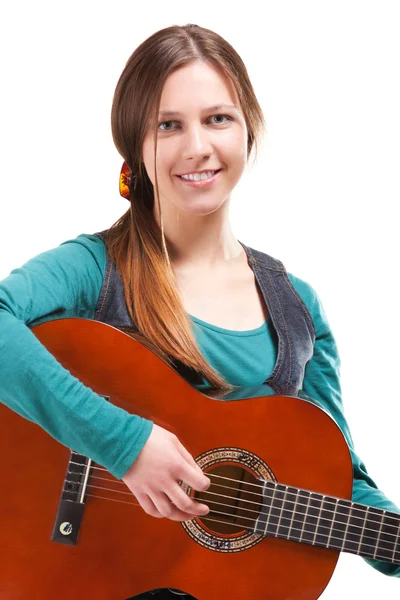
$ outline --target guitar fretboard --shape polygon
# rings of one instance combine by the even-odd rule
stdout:
[[[400,514],[341,499],[320,494],[306,490],[266,481],[263,486],[263,507],[254,527],[254,531],[265,535],[356,554],[365,557],[400,564]]]

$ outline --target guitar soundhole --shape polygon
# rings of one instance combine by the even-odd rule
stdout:
[[[226,534],[240,534],[244,530],[252,528],[261,510],[262,498],[260,483],[250,471],[240,465],[228,464],[219,464],[208,469],[205,473],[211,480],[211,486],[204,492],[194,492],[194,497],[210,507],[210,512],[204,517],[198,517],[204,526],[217,533]]]

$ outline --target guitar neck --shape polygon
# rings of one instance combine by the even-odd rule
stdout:
[[[254,531],[265,535],[355,554],[368,558],[400,564],[400,546],[399,542],[400,524],[400,514],[309,491],[268,481],[261,481],[263,488],[262,510],[254,525]]]

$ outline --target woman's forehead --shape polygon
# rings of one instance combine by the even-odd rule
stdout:
[[[196,62],[178,68],[168,76],[164,84],[161,94],[159,115],[164,116],[183,116],[189,107],[201,112],[220,105],[229,105],[240,109],[239,100],[235,86],[228,76],[219,69],[203,62]]]

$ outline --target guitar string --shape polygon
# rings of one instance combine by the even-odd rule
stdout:
[[[242,481],[229,478],[211,473],[205,475],[220,478],[237,483],[243,483]],[[342,500],[352,506],[351,510],[363,513],[364,515],[365,509],[354,507],[354,503],[349,500],[344,499]],[[264,486],[258,484],[254,484],[250,482],[244,482],[248,485],[259,488],[260,490],[264,489]],[[293,500],[289,500],[290,502],[294,502],[295,505],[302,506],[308,506],[309,502],[304,503]],[[110,482],[126,486],[124,482],[107,478],[106,479]],[[286,491],[285,497],[285,501],[287,501],[286,496],[293,496],[297,497],[297,492],[290,492]],[[400,523],[397,525],[386,524],[385,527],[390,527],[395,529],[398,531]],[[383,517],[379,520],[369,519],[369,523],[374,523],[381,524]],[[374,516],[380,516],[380,513],[374,513],[373,509],[377,507],[370,507],[370,513]],[[246,494],[258,495],[263,492],[257,492],[245,491]],[[107,469],[100,467],[93,467],[91,468],[107,472]],[[327,512],[335,513],[337,510],[321,509]],[[400,514],[394,513],[392,518],[400,518]],[[82,467],[82,463],[71,463],[76,464]],[[309,492],[314,494],[323,495],[316,492]],[[70,473],[81,475],[78,473],[67,471]],[[110,489],[109,491],[117,492],[117,490]],[[386,535],[393,535],[397,538],[397,534],[389,534]],[[350,515],[362,519],[356,515]],[[245,502],[251,502],[247,500],[242,500]],[[291,509],[286,509],[282,508],[282,510],[289,510]],[[361,526],[351,525],[355,527],[359,527]],[[281,486],[286,484],[277,484]],[[371,532],[376,530],[370,529]],[[235,489],[230,487],[227,489]],[[283,493],[283,489],[279,491]],[[70,482],[73,483],[80,483],[78,482]],[[93,477],[97,477],[95,474]],[[227,487],[226,485],[221,487]],[[311,508],[317,508],[316,506]],[[386,511],[387,513],[392,511]]]
[[[400,564],[400,560],[393,560],[388,561],[387,557],[384,556],[371,551],[363,551],[363,555],[377,560],[381,560],[395,564]],[[207,520],[207,521],[216,522],[243,530],[246,527],[212,518],[206,515],[204,516],[195,517],[202,521]],[[130,502],[94,495],[96,494],[88,494],[86,495],[94,498],[112,501],[140,507],[142,506],[135,502]],[[330,548],[339,551],[343,551],[343,540],[341,540],[341,547],[330,544]],[[341,539],[334,536],[329,536],[325,534],[318,534],[331,539]],[[361,544],[364,546],[374,548],[376,547],[369,544]],[[293,528],[291,530],[301,531],[303,529]],[[265,534],[259,534],[265,537],[272,537]],[[276,538],[279,536],[275,535],[271,536]],[[305,531],[305,533],[311,533],[313,532]],[[218,513],[214,511],[217,514],[225,514],[223,513]],[[194,519],[188,519],[189,522]],[[321,544],[312,544],[318,546]],[[359,554],[358,550],[355,554]],[[320,546],[322,547],[328,547],[326,546]]]
[[[117,493],[122,493],[128,495],[133,493],[129,491],[125,492],[104,487],[91,485],[88,487],[98,487],[96,488]],[[223,498],[238,499],[233,496],[229,496],[225,494],[218,494],[207,489],[206,491],[202,492]],[[360,529],[364,529],[364,531],[371,531],[375,532],[377,530],[355,524],[351,524],[351,527]],[[213,482],[213,486],[222,487],[231,490],[236,491],[234,488]],[[282,511],[290,511],[297,512],[293,509],[290,509],[275,507],[264,504],[264,506],[275,508]],[[243,502],[256,505],[260,505],[260,502],[255,502],[244,499],[239,499]],[[399,533],[400,529],[400,520],[398,525],[392,525],[388,524],[385,526],[394,527]],[[102,478],[95,475],[93,478],[102,480],[103,481],[113,481],[108,478]],[[335,520],[330,521],[328,518],[320,516],[319,518],[334,524]],[[293,502],[296,506],[307,506],[307,504],[297,502]],[[242,507],[241,510],[254,513],[254,510]],[[393,537],[398,537],[398,535],[389,533],[385,531],[384,534]],[[232,506],[228,504],[211,501],[224,506]],[[322,509],[323,511],[333,513],[337,512],[327,509]],[[245,490],[240,490],[246,493],[252,493]],[[317,518],[315,515],[309,515],[313,518]],[[380,521],[372,521],[370,522],[380,523]],[[75,482],[68,481],[71,483],[77,483]],[[310,508],[318,508],[312,506]],[[363,517],[355,517],[360,519]],[[282,517],[286,519],[289,517]]]
[[[90,484],[86,487],[91,488],[100,489],[104,491],[109,491],[115,493],[127,495],[132,495],[132,491],[123,491]],[[238,499],[233,496],[229,496],[222,494],[220,494],[207,490],[202,493],[224,498],[228,498],[236,500]],[[376,530],[358,525],[350,524],[352,528],[364,529],[364,531],[371,531],[376,533]],[[241,510],[252,513],[255,515],[259,515],[259,511],[255,511],[254,509],[246,508],[242,507]],[[245,499],[241,499],[242,502],[255,505],[260,506],[261,502],[255,502]],[[262,504],[267,508],[275,508],[282,511],[286,510],[289,511],[291,510],[272,506],[272,504],[266,504]],[[215,483],[212,485],[236,491],[234,488]],[[232,505],[211,500],[215,504],[229,507]],[[384,535],[397,538],[396,534],[389,533],[385,531]],[[332,524],[336,522],[324,517],[323,520],[327,521]],[[72,483],[74,484],[79,483],[70,480],[66,480],[66,483]],[[75,493],[74,491],[68,490],[63,490],[69,493]],[[297,505],[306,506],[308,504],[298,503]],[[335,511],[324,509],[328,512],[334,513]],[[317,518],[315,515],[309,515],[313,518]],[[107,477],[105,481],[111,481]],[[364,536],[373,539],[371,536]],[[395,526],[389,525],[389,527],[397,527]],[[400,524],[397,528],[399,531]],[[314,509],[318,507],[310,507]],[[322,519],[321,515],[318,519]],[[289,517],[282,517],[286,519]],[[95,476],[93,477],[97,478],[99,477]]]
[[[208,477],[214,477],[242,484],[243,481],[226,477],[208,472],[203,473]],[[261,480],[263,483],[283,486],[288,488],[292,486],[269,480]],[[333,500],[337,500],[353,505],[356,504],[350,500],[346,499],[337,498],[325,495],[326,499],[333,498]],[[247,481],[245,484],[263,490],[265,485],[256,484]],[[379,511],[371,513],[375,516],[380,516],[380,511],[383,510],[376,507],[370,506],[369,509]],[[91,465],[91,469],[95,469],[109,473],[109,471],[105,468]],[[108,481],[123,485],[127,485],[123,482],[116,479],[107,478]],[[299,488],[299,491],[303,491],[320,496],[324,494],[316,492]],[[352,506],[352,511],[364,512],[365,509]],[[400,517],[400,513],[395,513],[391,511],[384,511],[387,513],[393,513],[393,518]],[[247,494],[258,495],[262,492],[256,492],[246,491]],[[70,461],[70,464],[74,464],[81,467],[86,465]],[[297,496],[297,492],[286,492],[288,495]],[[81,473],[71,471],[67,471],[71,473],[80,475]],[[371,520],[371,522],[380,523],[380,521]],[[398,527],[395,525],[388,525],[392,527]],[[98,476],[92,475],[94,477]]]
[[[215,477],[236,483],[243,483],[243,481],[222,476],[208,472],[203,473],[209,477]],[[268,485],[269,483],[286,487],[291,487],[278,482],[277,483],[271,480],[260,480]],[[256,484],[247,481],[245,484],[263,490],[265,485]],[[332,499],[353,505],[355,503],[347,499],[334,498]],[[116,479],[106,478],[108,481],[123,485],[127,485],[123,482]],[[299,488],[299,491],[305,491],[311,494],[322,496],[323,494],[319,492],[315,492]],[[95,469],[109,473],[107,469],[103,467],[99,467],[91,465],[91,469]],[[362,512],[365,510],[361,508],[357,508],[353,506],[352,510]],[[258,495],[261,493],[257,492],[246,491],[247,494]],[[70,464],[74,464],[81,467],[86,465],[70,461]],[[297,492],[285,492],[290,495],[297,496]],[[71,471],[67,471],[71,473],[80,475],[82,473]],[[376,507],[368,507],[373,510],[381,511]],[[393,513],[395,517],[400,517],[400,513]],[[381,512],[371,513],[378,517]],[[371,522],[381,523],[381,522],[372,520]],[[324,495],[327,499],[331,496]],[[92,477],[97,477],[96,475],[92,475]],[[384,511],[389,513],[392,511]]]
[[[399,521],[399,525],[385,524],[385,528],[391,528],[396,529],[396,534],[393,534],[385,532],[385,535],[397,537],[399,531],[400,525]],[[309,506],[309,502],[304,503],[291,500],[288,500],[298,506]],[[112,479],[106,478],[101,478],[101,479],[126,486],[124,482],[121,482],[117,480],[113,481]],[[132,492],[121,492],[118,490],[107,488],[101,488],[107,491],[118,493],[123,493],[128,494]],[[231,481],[238,482],[238,481],[233,479],[220,476],[210,473],[209,475]],[[376,523],[381,525],[383,518],[379,520],[369,519],[369,523]],[[213,486],[225,487],[234,490],[233,488],[219,484],[214,483]],[[354,505],[352,510],[364,513],[364,509],[356,508],[355,509]],[[287,495],[297,496],[297,493],[290,492],[286,492]],[[244,493],[255,495],[260,495],[254,492],[246,491]],[[336,510],[322,509],[327,512],[336,513]],[[250,485],[262,488],[263,487],[256,484],[252,484],[249,482],[245,482]],[[248,500],[243,499],[242,501],[248,503],[259,504]],[[398,518],[400,515],[394,512],[392,518]],[[279,509],[279,507],[273,507],[279,510],[290,510],[282,507]],[[362,526],[351,524],[352,527],[362,528]],[[360,519],[364,517],[355,515],[350,515]],[[209,494],[219,495],[209,491],[204,492]],[[365,528],[367,530],[375,532],[375,529]],[[70,481],[70,483],[80,483],[75,481]],[[353,505],[354,503],[346,500],[345,502],[348,502]],[[93,475],[94,478],[99,478],[97,475]],[[311,506],[311,508],[317,508],[319,507]],[[371,510],[375,507],[370,507]],[[106,469],[100,469],[106,471]],[[389,511],[384,511],[387,513]],[[272,507],[270,504],[269,507]],[[377,516],[377,513],[374,514]]]

